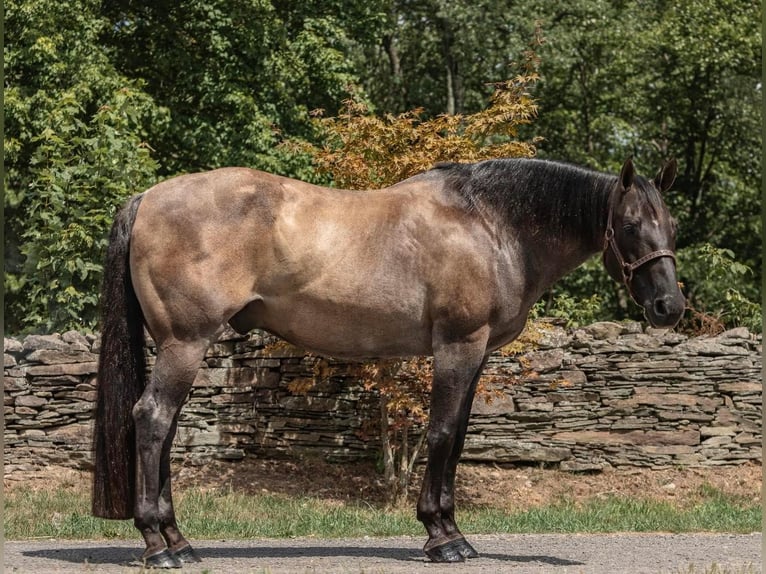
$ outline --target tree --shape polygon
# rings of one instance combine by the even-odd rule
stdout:
[[[149,135],[162,161],[161,173],[168,175],[232,165],[247,166],[312,180],[308,159],[284,154],[278,143],[285,137],[311,138],[310,109],[323,108],[335,114],[349,84],[359,83],[350,55],[353,45],[346,30],[354,16],[361,20],[353,29],[366,23],[375,29],[376,12],[361,2],[316,1],[298,6],[285,2],[233,0],[167,2],[122,0],[107,3],[106,16],[115,24],[103,38],[115,55],[114,60],[123,74],[146,81],[145,90],[172,112],[172,124]]]
[[[142,92],[140,82],[132,82],[117,73],[97,38],[109,24],[99,16],[97,3],[84,1],[62,3],[48,0],[29,0],[6,2],[5,119],[5,247],[6,327],[9,331],[78,328],[95,324],[100,278],[102,249],[115,207],[131,194],[153,183],[157,167],[144,140],[148,124],[164,125],[167,113]]]
[[[493,2],[485,0],[469,3],[438,0],[389,0],[384,3],[386,19],[380,36],[360,43],[357,68],[368,71],[363,75],[363,86],[375,108],[382,113],[398,113],[422,107],[427,118],[441,114],[472,113],[484,108],[486,100],[492,92],[492,84],[507,78],[512,63],[523,48],[533,29],[518,30],[515,19],[508,17],[513,2]]]

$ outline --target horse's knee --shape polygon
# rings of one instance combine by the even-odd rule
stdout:
[[[440,509],[438,504],[433,504],[433,502],[430,498],[421,496],[421,497],[417,505],[416,515],[418,520],[426,526],[435,522],[438,520],[440,513]]]

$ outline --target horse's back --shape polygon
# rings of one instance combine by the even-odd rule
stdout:
[[[488,239],[483,236],[480,223],[444,193],[437,178],[419,177],[385,190],[360,192],[331,189],[244,168],[230,168],[183,176],[159,184],[145,193],[134,229],[131,257],[134,281],[151,330],[196,335],[196,331],[212,330],[229,321],[240,331],[263,327],[297,344],[322,352],[344,356],[430,354],[432,323],[445,313],[462,313],[467,323],[484,323],[492,310],[487,307],[492,296],[483,296],[477,286],[497,284]]]

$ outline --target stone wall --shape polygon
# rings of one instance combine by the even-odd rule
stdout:
[[[463,460],[544,463],[571,470],[596,470],[611,466],[666,467],[672,465],[709,466],[761,461],[761,339],[740,328],[707,338],[688,338],[672,332],[643,332],[638,323],[600,323],[568,332],[558,327],[547,332],[538,348],[520,357],[492,356],[487,368],[495,398],[489,403],[482,398],[475,399]],[[281,344],[263,347],[273,339],[257,333],[245,338],[230,333],[210,348],[182,412],[173,457],[197,464],[211,458],[240,459],[249,454],[266,457],[314,454],[338,461],[374,456],[377,443],[368,421],[378,412],[376,398],[348,375],[338,374],[302,395],[291,392],[293,382],[313,376],[315,360]],[[53,464],[87,468],[90,463],[91,424],[99,343],[98,338],[70,332],[62,335],[31,335],[22,340],[4,339],[5,475]],[[344,373],[344,363],[334,363],[336,373]],[[154,351],[150,344],[147,350],[151,365]]]

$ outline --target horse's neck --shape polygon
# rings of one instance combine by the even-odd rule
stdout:
[[[560,221],[536,219],[530,219],[529,224],[518,236],[519,243],[525,251],[527,260],[537,275],[543,291],[548,289],[551,285],[595,255],[603,251],[605,243],[606,222],[609,208],[609,197],[611,186],[608,181],[599,181],[596,208],[587,224],[574,229]],[[588,195],[582,190],[572,189],[573,196],[585,199]],[[574,209],[587,208],[575,205]],[[567,214],[558,214],[563,218]]]

